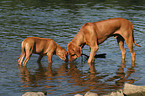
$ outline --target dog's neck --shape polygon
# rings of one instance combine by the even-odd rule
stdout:
[[[60,47],[57,43],[57,46],[55,52],[55,53],[58,57],[59,55],[60,52],[58,52],[64,48]]]
[[[83,48],[86,43],[84,39],[83,32],[80,32],[80,30],[76,36],[75,36],[71,42],[77,46],[82,48],[82,46]]]

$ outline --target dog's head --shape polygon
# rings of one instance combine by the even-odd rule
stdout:
[[[70,60],[71,62],[77,59],[77,57],[80,57],[81,55],[81,50],[82,52],[81,47],[77,46],[71,42],[67,45],[68,54],[69,52],[70,56]]]
[[[61,59],[66,62],[68,62],[68,53],[64,48],[60,48],[60,49],[57,54],[59,57]]]

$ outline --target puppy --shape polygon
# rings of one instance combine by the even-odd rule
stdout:
[[[52,63],[52,55],[54,54],[56,55],[61,59],[67,62],[68,60],[68,54],[66,50],[58,45],[54,40],[45,38],[35,37],[29,37],[23,40],[21,45],[22,49],[21,55],[16,59],[20,59],[18,61],[18,63],[20,66],[23,60],[23,62],[23,66],[26,66],[26,64],[31,56],[33,54],[31,53],[38,54],[39,54],[39,58],[38,58],[37,62],[40,62],[43,56],[47,56],[48,58],[49,63]],[[25,58],[24,62],[23,59],[24,59],[25,56]]]

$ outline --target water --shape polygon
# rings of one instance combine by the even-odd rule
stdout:
[[[115,1],[115,0],[104,1],[100,0],[99,1],[89,0],[89,2],[86,0],[81,1],[77,0],[74,1],[70,0],[68,1],[62,0],[2,0],[0,2],[0,70],[0,91],[0,96],[21,96],[24,92],[33,91],[46,91],[48,95],[46,96],[72,96],[75,94],[79,93],[83,94],[89,90],[95,92],[99,94],[105,94],[120,88],[123,88],[123,84],[127,82],[137,85],[145,85],[144,81],[145,79],[145,58],[145,43],[144,39],[145,35],[145,2],[142,0],[137,1],[135,0],[129,0],[125,2],[120,0]],[[116,41],[113,37],[109,39],[99,46],[98,54],[107,53],[106,58],[96,58],[95,63],[96,74],[90,73],[86,58],[84,57],[78,58],[75,62],[71,63],[66,63],[61,60],[55,55],[53,57],[53,62],[52,66],[48,65],[47,57],[43,57],[41,64],[36,63],[38,55],[33,54],[27,64],[27,68],[19,67],[16,58],[20,56],[21,50],[21,42],[27,37],[35,36],[47,38],[51,38],[55,41],[62,47],[66,48],[67,45],[77,33],[83,24],[89,22],[93,22],[116,17],[120,17],[125,18],[129,20],[133,23],[134,27],[134,35],[136,42],[142,46],[142,47],[133,46],[136,53],[136,65],[133,69],[131,66],[131,57],[128,48],[125,43],[126,52],[127,51],[125,67],[121,65],[121,53]],[[88,55],[90,51],[88,46],[85,46],[82,52]]]

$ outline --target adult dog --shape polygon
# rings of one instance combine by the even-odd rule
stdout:
[[[124,40],[125,40],[128,47],[130,51],[132,58],[133,63],[135,60],[135,53],[133,49],[133,41],[135,45],[140,47],[141,46],[137,44],[134,39],[133,32],[133,24],[129,21],[125,19],[121,18],[111,18],[113,19],[109,19],[97,22],[89,23],[84,24],[81,28],[80,30],[72,40],[67,46],[68,53],[70,54],[70,61],[72,61],[76,59],[76,58],[81,56],[81,52],[84,45],[88,45],[91,49],[90,55],[88,61],[89,64],[93,62],[94,62],[94,57],[96,53],[99,48],[98,45],[102,43],[108,38],[112,36],[114,36],[116,38],[120,48],[122,55],[122,60],[125,60],[126,50],[125,52],[124,44]]]
[[[52,55],[55,54],[61,59],[65,61],[68,61],[68,54],[66,50],[58,45],[54,40],[45,38],[33,37],[29,37],[25,39],[22,42],[21,47],[22,45],[22,50],[21,55],[18,57],[19,61],[18,59],[18,63],[20,66],[24,58],[25,57],[25,59],[23,63],[23,66],[26,66],[26,62],[27,63],[29,59],[32,54],[33,53],[38,54],[40,55],[37,61],[40,62],[43,56],[47,55],[49,63],[52,63]],[[26,58],[25,56],[26,55]]]

